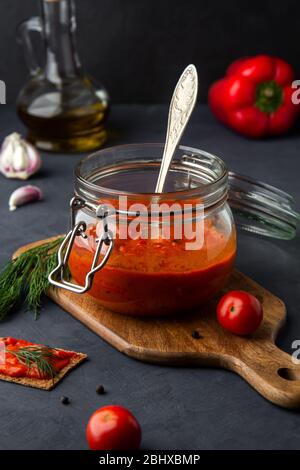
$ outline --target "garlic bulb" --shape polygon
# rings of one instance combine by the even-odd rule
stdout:
[[[38,171],[41,166],[41,159],[39,154],[35,147],[23,139],[19,133],[13,133],[5,138],[0,153],[0,172],[8,178],[13,178],[25,180]]]
[[[10,211],[12,211],[16,210],[16,208],[20,206],[34,201],[41,200],[43,196],[42,192],[39,188],[35,186],[28,185],[19,188],[14,191],[11,195],[9,201],[9,207]]]

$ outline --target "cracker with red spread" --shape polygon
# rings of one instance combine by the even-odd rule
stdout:
[[[39,344],[32,343],[27,341],[18,339],[5,337],[0,339],[0,344],[1,348],[0,355],[0,380],[16,383],[26,386],[47,390],[53,389],[57,383],[61,381],[67,373],[77,366],[87,358],[87,354],[62,349],[52,348]]]

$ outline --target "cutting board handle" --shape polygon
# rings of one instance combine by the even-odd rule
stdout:
[[[300,408],[300,364],[295,364],[291,355],[287,354],[271,342],[264,343],[263,348],[258,344],[253,345],[253,354],[249,354],[249,350],[238,359],[233,360],[229,368],[235,371],[246,380],[264,397],[277,405],[289,408]]]

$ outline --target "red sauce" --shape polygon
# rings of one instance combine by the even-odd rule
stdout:
[[[215,294],[223,288],[233,268],[236,250],[236,242],[234,228],[231,234],[226,236],[212,225],[210,221],[206,221],[204,228],[204,243],[200,250],[192,251],[187,251],[185,247],[186,240],[172,240],[130,239],[124,240],[116,239],[112,253],[106,266],[95,275],[92,287],[88,293],[102,305],[113,311],[124,314],[138,316],[161,316],[178,313],[182,313],[195,308],[211,299]],[[72,250],[69,261],[69,265],[72,276],[77,283],[84,284],[86,274],[90,269],[95,249],[95,227],[90,226],[88,240],[85,244],[79,237]]]
[[[1,338],[0,341],[5,344],[5,350],[3,353],[5,360],[4,364],[0,363],[0,373],[12,377],[28,377],[34,379],[43,379],[47,380],[52,377],[46,376],[42,376],[36,366],[32,365],[29,369],[26,365],[20,363],[18,359],[11,351],[17,351],[21,348],[31,346],[44,347],[41,345],[35,344],[24,340],[8,337],[10,338]],[[61,350],[51,349],[53,356],[51,359],[51,363],[54,369],[58,372],[68,365],[70,361],[70,359],[76,355],[76,353]]]

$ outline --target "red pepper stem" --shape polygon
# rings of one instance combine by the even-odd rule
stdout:
[[[283,99],[283,92],[281,87],[274,81],[270,81],[268,82],[263,82],[257,86],[256,96],[256,100],[255,104],[258,109],[265,113],[270,114],[275,112],[281,106]]]

